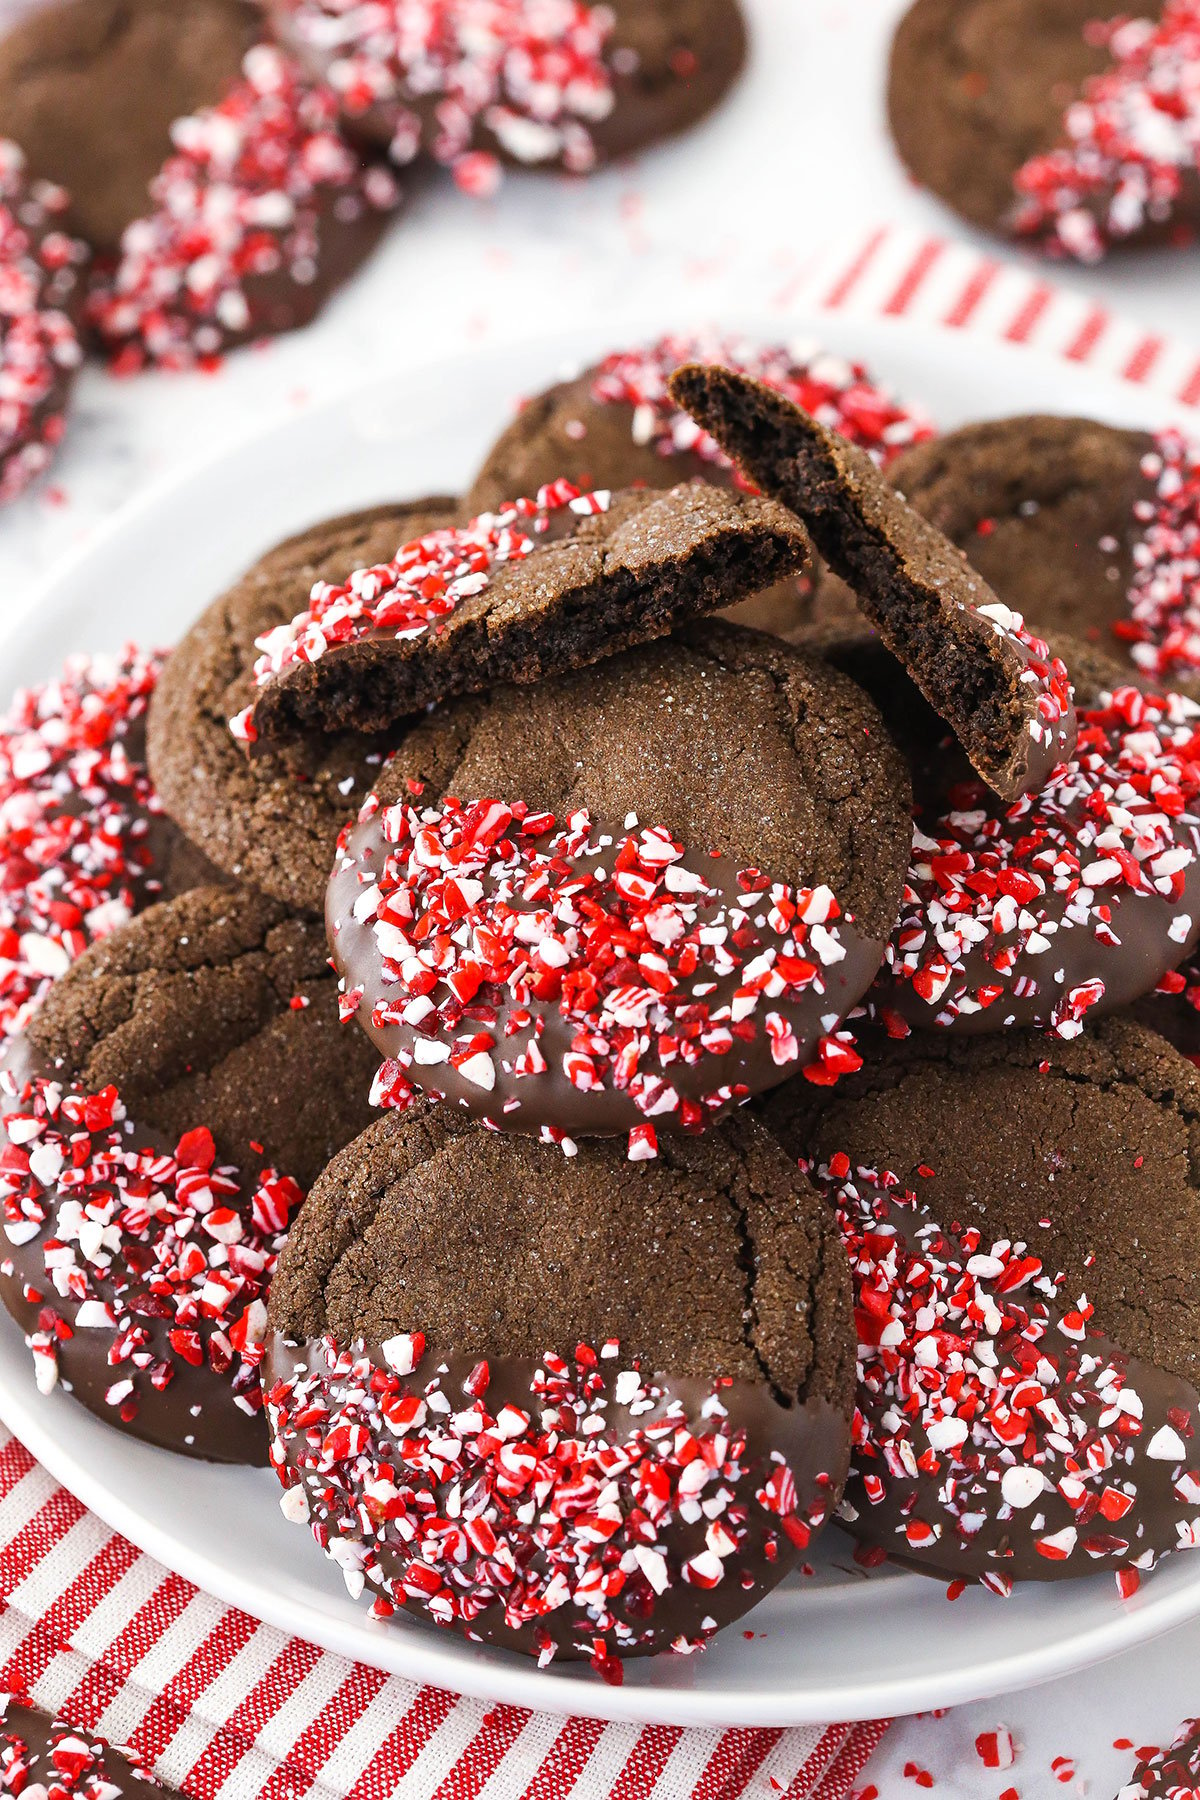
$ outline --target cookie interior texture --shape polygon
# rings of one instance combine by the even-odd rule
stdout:
[[[321,730],[383,731],[441,698],[509,681],[525,683],[602,660],[620,649],[664,635],[691,617],[745,597],[800,569],[807,553],[807,537],[793,516],[770,500],[687,483],[662,493],[634,489],[617,494],[601,513],[576,513],[558,504],[548,514],[548,529],[526,556],[491,564],[482,590],[461,599],[445,617],[415,635],[380,627],[326,649],[314,662],[293,661],[259,688],[252,718],[260,740],[268,742]]]
[[[255,10],[243,0],[68,0],[28,14],[0,40],[0,119],[5,134],[20,143],[35,174],[65,185],[71,194],[70,226],[100,250],[115,251],[124,227],[150,209],[148,186],[171,149],[170,128],[175,120],[217,100],[239,77],[242,57],[256,37]]]
[[[971,222],[988,230],[1003,229],[1016,201],[1013,176],[1029,158],[1064,142],[1066,109],[1088,79],[1109,66],[1108,52],[1088,37],[1087,26],[1120,10],[1101,0],[916,0],[899,25],[892,47],[888,84],[888,115],[898,151],[914,177]]]
[[[402,542],[453,521],[457,502],[441,497],[380,506],[320,523],[271,550],[204,612],[169,658],[150,707],[147,744],[150,772],[166,809],[218,868],[296,909],[320,914],[338,831],[370,791],[382,761],[383,744],[351,734],[316,736],[249,760],[229,731],[229,719],[254,699],[255,637],[289,620],[304,609],[315,581],[343,581],[354,569],[389,560]]]
[[[27,1029],[26,1054],[35,1071],[79,1083],[90,1092],[115,1084],[134,1124],[174,1139],[202,1124],[212,1131],[220,1155],[248,1175],[271,1163],[306,1186],[372,1116],[367,1097],[377,1061],[360,1033],[340,1025],[322,931],[316,921],[294,917],[278,902],[245,890],[200,888],[152,909],[92,947],[52,988]]]
[[[587,1142],[568,1160],[557,1147],[480,1131],[443,1109],[423,1107],[382,1117],[334,1161],[315,1186],[292,1233],[273,1285],[270,1316],[275,1330],[296,1343],[324,1335],[376,1345],[401,1332],[422,1330],[433,1351],[536,1358],[550,1348],[620,1339],[622,1353],[652,1370],[709,1381],[718,1373],[769,1386],[783,1402],[818,1397],[846,1410],[852,1401],[853,1376],[848,1277],[830,1217],[763,1127],[747,1115],[699,1137],[670,1139],[651,1163],[630,1166],[620,1142]]]

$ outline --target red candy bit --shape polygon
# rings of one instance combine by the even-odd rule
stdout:
[[[1010,1730],[1004,1726],[999,1726],[992,1730],[979,1734],[975,1741],[975,1749],[985,1768],[998,1770],[1012,1767],[1016,1760],[1016,1743]]]
[[[866,450],[882,468],[909,446],[933,437],[933,427],[919,410],[902,405],[860,365],[808,346],[761,345],[712,333],[666,336],[654,344],[608,355],[592,380],[591,395],[597,403],[625,405],[634,408],[633,437],[638,444],[652,444],[665,457],[689,453],[725,469],[732,465],[714,439],[673,403],[668,390],[669,377],[683,364],[694,361],[729,367],[777,390],[821,422]]]
[[[258,45],[244,58],[243,78],[218,105],[179,120],[172,127],[174,151],[150,186],[156,210],[126,227],[116,267],[95,282],[88,309],[89,323],[114,353],[117,371],[127,374],[150,364],[178,370],[211,360],[230,342],[240,341],[269,324],[255,295],[255,283],[282,277],[307,287],[317,278],[327,231],[396,206],[400,194],[387,170],[366,167],[338,132],[336,98],[325,88],[311,86],[291,61],[271,46]]]
[[[1134,511],[1133,575],[1129,592],[1130,618],[1117,626],[1118,635],[1129,641],[1131,658],[1142,672],[1164,686],[1179,674],[1191,675],[1200,669],[1200,446],[1177,432],[1160,433],[1155,448],[1142,459],[1142,473],[1155,489],[1152,497],[1136,501]]]
[[[158,1390],[170,1385],[175,1362],[229,1376],[238,1407],[251,1414],[262,1406],[256,1373],[267,1330],[265,1296],[292,1213],[304,1197],[295,1181],[266,1168],[251,1191],[234,1167],[217,1164],[213,1137],[205,1126],[185,1132],[173,1154],[138,1146],[138,1134],[121,1130],[126,1114],[114,1087],[92,1095],[38,1078],[21,1084],[8,1072],[0,1073],[6,1141],[0,1161],[0,1227],[14,1247],[41,1240],[45,1303],[30,1341],[39,1389],[48,1393],[58,1381],[57,1344],[82,1330],[102,1330],[109,1338],[108,1364],[121,1373],[108,1390],[108,1402],[126,1422],[137,1415],[143,1373]]]
[[[1082,96],[1069,106],[1064,123],[1065,146],[1030,159],[1014,177],[1018,200],[1012,222],[1017,233],[1038,237],[1048,250],[1087,262],[1100,261],[1109,245],[1170,219],[1187,180],[1200,174],[1200,0],[1167,0],[1159,19],[1123,18],[1090,24],[1088,34],[1111,51],[1112,67],[1085,82]]]
[[[1200,1501],[1200,1467],[1191,1467],[1193,1422],[1173,1408],[1164,1424],[1145,1418],[1132,1361],[1095,1331],[1087,1298],[1071,1299],[1024,1244],[1003,1240],[990,1244],[975,1230],[940,1228],[918,1196],[890,1173],[854,1168],[840,1155],[812,1172],[833,1201],[853,1275],[858,1351],[858,1389],[853,1428],[854,1518],[885,1502],[903,1501],[903,1517],[895,1526],[899,1551],[971,1541],[984,1519],[1002,1521],[1009,1538],[1026,1531],[1037,1553],[1051,1562],[1151,1566],[1163,1546],[1144,1542],[1137,1458],[1169,1468],[1178,1507],[1176,1547],[1187,1548],[1200,1536],[1186,1509]],[[1047,1526],[1045,1510],[1055,1494],[1071,1508],[1077,1524]],[[981,1584],[1006,1596],[1013,1583],[1000,1565],[981,1574]],[[1120,1533],[1097,1529],[1101,1521],[1120,1524]],[[865,1554],[882,1557],[886,1547],[873,1543]]]
[[[156,889],[148,832],[148,820],[162,811],[143,763],[129,756],[128,740],[141,730],[162,663],[160,654],[145,654],[130,646],[116,656],[72,657],[58,680],[17,694],[0,724],[0,1042],[20,1030],[45,988],[91,944],[128,919]]]
[[[589,127],[609,115],[615,100],[606,52],[614,21],[610,9],[576,0],[379,0],[367,7],[358,0],[284,0],[291,30],[319,54],[336,51],[328,76],[347,114],[360,114],[382,102],[397,113],[390,154],[403,165],[423,152],[452,169],[460,186],[472,193],[493,193],[501,177],[498,159],[477,149],[480,133],[486,132],[510,159],[529,164],[557,162],[572,172],[585,173],[595,166],[596,152]],[[424,118],[411,108],[421,101]]]
[[[539,1620],[566,1621],[605,1679],[614,1679],[619,1656],[658,1639],[656,1613],[661,1598],[682,1585],[704,1593],[740,1578],[748,1560],[779,1557],[780,1534],[804,1544],[825,1518],[825,1480],[818,1477],[816,1499],[802,1504],[788,1465],[776,1454],[757,1459],[729,1420],[721,1381],[698,1413],[620,1356],[620,1344],[578,1345],[570,1358],[546,1352],[521,1399],[492,1399],[496,1372],[485,1363],[454,1380],[446,1368],[421,1369],[426,1340],[418,1333],[388,1340],[376,1357],[323,1337],[317,1356],[272,1385],[266,1400],[285,1517],[309,1524],[323,1549],[332,1543],[353,1596],[371,1587],[381,1617],[402,1606],[424,1610],[435,1622],[467,1627],[487,1609],[499,1609],[511,1630],[533,1626],[540,1662],[551,1661],[557,1645]],[[698,1605],[696,1634],[672,1643],[680,1651],[697,1648],[711,1632]],[[681,1526],[689,1528],[686,1551],[673,1542]]]
[[[585,496],[565,480],[541,488],[535,500],[519,499],[493,514],[483,514],[463,527],[443,528],[402,546],[390,563],[356,571],[342,584],[317,583],[307,609],[256,640],[261,653],[254,666],[255,684],[261,687],[292,665],[315,663],[328,651],[379,633],[406,639],[418,637],[454,611],[462,601],[485,590],[496,568],[528,557],[562,511],[581,516],[607,511],[610,496],[602,491]],[[231,721],[231,731],[241,742],[253,741],[251,707]]]
[[[837,900],[828,888],[798,889],[768,882],[757,870],[741,871],[736,899],[708,885],[664,827],[644,828],[629,814],[621,835],[607,835],[582,808],[560,825],[550,814],[532,818],[523,803],[448,798],[441,807],[395,802],[379,818],[384,857],[371,860],[372,882],[358,889],[354,916],[371,922],[382,979],[372,1018],[380,1025],[407,1025],[418,1035],[376,1081],[382,1095],[397,1081],[401,1103],[409,1103],[414,1072],[448,1065],[486,1094],[497,1084],[497,1061],[521,1081],[556,1075],[539,1045],[540,1020],[555,1013],[579,1026],[561,1068],[579,1092],[626,1092],[648,1120],[670,1114],[688,1131],[740,1096],[720,1078],[733,1043],[766,1039],[775,1066],[800,1065],[803,1046],[779,1007],[825,993],[825,972],[846,953]],[[822,1035],[804,1071],[824,1085],[862,1066],[847,1038]],[[690,1068],[711,1057],[715,1083],[699,1102],[682,1098],[669,1080],[676,1063]],[[628,1143],[632,1161],[655,1153],[654,1130],[635,1127]],[[494,1024],[502,1007],[510,1009],[503,1043],[494,1031],[470,1028],[484,1018]]]
[[[884,958],[885,975],[876,990],[885,1006],[891,989],[903,986],[924,1003],[935,1023],[950,1024],[961,1015],[997,1005],[1003,1015],[1010,997],[1040,994],[1038,1022],[1066,1038],[1078,1035],[1083,1017],[1104,995],[1099,978],[1059,991],[1053,985],[1054,971],[1069,947],[1063,937],[1087,933],[1100,945],[1114,944],[1114,914],[1144,897],[1181,902],[1184,878],[1200,854],[1200,707],[1176,695],[1153,697],[1125,687],[1080,712],[1076,754],[1056,769],[1043,789],[1006,806],[974,779],[952,788],[945,812],[919,816],[900,917]],[[985,979],[967,969],[968,954],[986,963]]]
[[[23,154],[11,140],[0,137],[0,503],[11,501],[48,467],[65,428],[61,413],[45,411],[60,385],[82,362],[82,350],[74,321],[66,310],[88,255],[84,246],[68,236],[59,223],[68,207],[66,192],[50,183],[27,181]]]

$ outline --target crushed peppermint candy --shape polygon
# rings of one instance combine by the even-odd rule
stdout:
[[[1078,710],[1078,744],[1071,760],[1058,766],[1043,789],[1006,805],[973,778],[952,787],[944,803],[919,810],[901,910],[871,1001],[892,1031],[904,1036],[904,1021],[951,1026],[995,1007],[998,1020],[1040,1025],[1065,1038],[1077,1036],[1087,1011],[1133,998],[1184,957],[1200,930],[1200,706],[1178,695],[1148,696],[1129,686]]]
[[[295,1354],[283,1343],[271,1350],[266,1408],[285,1518],[309,1526],[355,1597],[373,1589],[371,1615],[381,1621],[406,1608],[482,1641],[520,1632],[543,1667],[564,1649],[586,1654],[605,1679],[620,1681],[620,1656],[647,1648],[697,1649],[724,1618],[735,1617],[792,1564],[830,1512],[831,1481],[819,1473],[802,1496],[783,1453],[752,1442],[737,1421],[737,1387],[720,1377],[702,1404],[689,1404],[665,1381],[622,1361],[617,1341],[517,1363],[463,1358],[435,1364],[421,1332],[389,1339],[376,1353],[326,1336]],[[659,1622],[660,1602],[672,1623]]]
[[[0,1042],[21,1029],[46,987],[93,943],[124,922],[158,893],[149,823],[163,812],[143,763],[140,745],[148,704],[162,665],[163,656],[127,646],[119,655],[70,657],[59,679],[18,693],[0,724]]]
[[[387,634],[399,641],[419,638],[442,622],[466,600],[484,592],[497,569],[529,557],[551,532],[560,531],[571,518],[593,516],[608,511],[611,496],[604,490],[584,495],[568,481],[560,480],[541,488],[535,498],[522,498],[492,513],[481,514],[463,527],[443,527],[402,545],[391,562],[354,571],[344,583],[316,583],[307,609],[256,639],[255,684],[259,689],[295,665],[315,663],[327,653],[376,634]],[[237,741],[250,745],[258,738],[251,705],[229,722]]]
[[[266,1330],[266,1293],[301,1190],[291,1178],[266,1167],[250,1182],[232,1166],[219,1164],[212,1134],[203,1125],[187,1131],[172,1150],[155,1147],[128,1121],[115,1086],[90,1093],[35,1076],[23,1080],[8,1070],[0,1072],[4,1130],[0,1159],[0,1226],[8,1245],[0,1270],[13,1301],[19,1300],[40,1391],[56,1387],[66,1346],[81,1334],[99,1333],[112,1379],[104,1399],[124,1424],[137,1419],[150,1390],[162,1395],[183,1369],[206,1370],[229,1386],[235,1406],[252,1417],[263,1407],[258,1371]]]
[[[1028,160],[1013,177],[1018,197],[1012,221],[1017,233],[1039,238],[1048,249],[1089,263],[1101,260],[1109,246],[1152,228],[1168,226],[1185,191],[1200,189],[1200,0],[1168,0],[1158,18],[1127,17],[1091,22],[1086,29],[1089,41],[1108,49],[1112,65],[1085,82],[1083,92],[1066,110],[1063,145]]]
[[[27,180],[24,155],[12,141],[0,136],[0,504],[13,500],[48,467],[64,432],[63,397],[83,358],[75,319],[75,300],[89,252],[60,224],[69,202],[64,190],[47,182]]]
[[[1173,430],[1159,434],[1153,449],[1142,458],[1141,472],[1153,490],[1134,504],[1133,571],[1128,597],[1131,616],[1114,624],[1115,633],[1129,644],[1129,654],[1138,668],[1158,685],[1167,685],[1175,678],[1200,674],[1200,444]]]
[[[853,1276],[858,1358],[851,1483],[841,1517],[869,1545],[975,1577],[997,1594],[1008,1595],[1014,1579],[1120,1567],[1151,1568],[1162,1553],[1200,1544],[1200,1448],[1196,1443],[1196,1394],[1187,1384],[1135,1359],[1104,1337],[1086,1293],[1076,1295],[1039,1245],[985,1236],[975,1225],[938,1224],[916,1191],[889,1172],[858,1168],[841,1152],[811,1172],[834,1203]]]
[[[1200,1719],[1184,1720],[1171,1743],[1163,1748],[1146,1748],[1139,1751],[1139,1763],[1131,1780],[1121,1788],[1115,1800],[1196,1800],[1200,1793]]]
[[[337,101],[327,88],[311,85],[289,59],[270,45],[257,45],[245,57],[242,78],[219,104],[179,120],[172,126],[173,151],[150,186],[154,211],[127,226],[115,266],[98,274],[88,304],[88,321],[113,354],[115,371],[128,374],[151,364],[174,370],[212,364],[225,347],[280,326],[275,310],[288,325],[306,320],[332,254],[328,239],[395,209],[401,196],[394,176],[384,168],[367,165],[339,133]],[[282,304],[271,293],[291,283],[295,298]]]
[[[297,45],[318,57],[345,113],[351,118],[382,109],[388,117],[393,161],[405,166],[424,154],[450,169],[463,191],[479,195],[493,194],[501,180],[501,164],[490,143],[507,159],[523,164],[557,163],[573,174],[588,174],[598,161],[591,128],[609,116],[615,103],[613,75],[616,64],[627,64],[628,53],[609,46],[616,20],[610,7],[577,0],[275,0]]]
[[[664,457],[690,454],[726,470],[733,466],[714,438],[670,398],[669,377],[685,363],[698,362],[732,368],[777,390],[820,422],[867,451],[881,468],[910,446],[933,437],[935,429],[920,409],[902,404],[861,365],[806,344],[766,345],[705,332],[667,336],[650,345],[607,355],[592,374],[591,397],[596,403],[625,405],[633,409],[632,436],[638,445],[652,445]],[[745,486],[745,478],[735,469],[735,480]]]
[[[655,1154],[654,1120],[693,1131],[791,1072],[826,1086],[862,1063],[838,1024],[877,966],[878,946],[866,946],[828,887],[796,888],[720,859],[691,856],[664,826],[642,827],[632,813],[612,832],[581,808],[566,818],[493,799],[425,805],[416,796],[384,807],[374,795],[342,837],[329,898],[344,1017],[365,1007],[375,1038],[402,1078],[393,1103],[406,1104],[410,1083],[439,1093],[456,1076],[464,1103],[500,1124],[527,1110],[548,1127],[560,1107],[563,1078],[586,1118],[594,1095],[597,1116],[609,1116],[614,1095],[627,1097],[633,1160]]]
[[[115,1751],[93,1731],[39,1711],[26,1694],[0,1693],[0,1796],[24,1796],[24,1800],[121,1800],[130,1780],[140,1789],[159,1790],[159,1782],[136,1762],[131,1751]]]

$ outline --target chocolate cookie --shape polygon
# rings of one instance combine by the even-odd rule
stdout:
[[[767,1118],[789,1151],[804,1157],[835,1206],[853,1270],[859,1351],[855,1447],[843,1520],[859,1541],[930,1573],[1008,1590],[1012,1583],[1116,1570],[1124,1593],[1165,1553],[1200,1542],[1200,1280],[1193,1248],[1200,1225],[1200,1073],[1153,1032],[1110,1019],[1071,1045],[1022,1032],[966,1043],[945,1038],[877,1057],[826,1099],[796,1082],[771,1099]]]
[[[242,78],[214,105],[174,122],[172,152],[153,179],[136,221],[124,231],[119,256],[99,273],[89,297],[88,322],[123,374],[151,364],[177,369],[203,364],[237,344],[307,325],[374,247],[401,198],[398,183],[386,167],[367,165],[338,132],[337,102],[328,88],[312,86],[296,64],[271,45],[259,45],[245,55]]]
[[[88,251],[64,229],[66,197],[62,190],[28,176],[23,153],[10,139],[0,138],[0,505],[12,500],[49,466],[64,432],[66,403],[83,355],[77,327]]]
[[[0,1794],[15,1797],[23,1794],[30,1800],[43,1795],[49,1800],[159,1800],[169,1792],[127,1752],[113,1747],[91,1729],[82,1729],[33,1705],[25,1695],[0,1694]]]
[[[900,24],[893,44],[889,82],[889,116],[896,145],[914,177],[977,226],[1038,239],[1053,252],[1096,261],[1113,245],[1151,241],[1187,241],[1200,225],[1200,164],[1197,157],[1197,104],[1192,76],[1200,46],[1194,8],[1185,3],[1149,8],[1149,23],[1120,14],[1101,0],[917,0]]]
[[[0,723],[0,1043],[22,1028],[47,986],[93,943],[151,903],[220,877],[166,816],[145,768],[145,714],[161,669],[161,657],[128,647],[116,656],[70,657],[59,679],[18,693]]]
[[[64,185],[70,194],[69,225],[96,249],[115,253],[125,227],[145,212],[148,185],[169,153],[172,122],[220,99],[239,76],[242,57],[255,40],[255,10],[243,0],[68,0],[31,12],[0,41],[0,113],[5,133],[22,145],[33,175]]]
[[[315,583],[341,582],[355,569],[391,558],[398,544],[452,519],[455,501],[440,497],[379,507],[320,523],[271,550],[230,590],[207,609],[168,660],[149,717],[148,752],[155,785],[168,812],[217,865],[232,876],[303,911],[320,914],[338,831],[370,791],[383,761],[378,743],[352,735],[318,735],[248,759],[230,734],[227,720],[254,699],[255,639],[288,623],[305,605]]]
[[[835,1506],[845,1477],[854,1371],[848,1278],[829,1214],[762,1126],[746,1115],[701,1139],[675,1139],[656,1161],[630,1172],[617,1146],[591,1142],[567,1161],[552,1147],[481,1132],[442,1108],[381,1118],[333,1163],[313,1189],[282,1260],[272,1295],[265,1385],[284,1514],[310,1526],[356,1596],[369,1586],[378,1619],[405,1608],[469,1636],[539,1656],[587,1657],[607,1676],[621,1656],[695,1647],[777,1585]]]
[[[1129,1783],[1123,1786],[1116,1800],[1186,1800],[1200,1789],[1200,1720],[1190,1718],[1182,1723],[1171,1744],[1161,1749],[1144,1749],[1139,1752],[1139,1763]]]
[[[592,664],[630,645],[659,638],[690,618],[753,594],[801,566],[808,541],[792,516],[771,501],[690,483],[661,494],[643,490],[582,495],[568,482],[557,482],[530,498],[407,543],[383,566],[358,570],[341,584],[314,589],[307,608],[264,640],[254,670],[254,702],[229,722],[235,736],[250,747],[321,730],[384,731],[448,695],[480,691],[501,682],[525,683]]]
[[[430,6],[418,17],[392,3],[365,9],[350,0],[266,0],[277,31],[339,94],[347,127],[404,165],[423,153],[450,167],[459,183],[471,193],[493,190],[502,164],[562,168],[579,174],[691,126],[715,107],[740,73],[746,54],[745,27],[736,0],[615,0],[601,7],[586,0],[556,0],[551,6]]]
[[[948,540],[903,502],[864,451],[837,436],[779,394],[734,372],[691,364],[673,375],[670,390],[759,487],[803,517],[824,560],[854,590],[860,609],[958,738],[985,781],[1006,799],[1037,788],[1074,745],[1075,725],[1066,670],[993,593]]]
[[[376,1060],[358,1034],[340,1028],[320,930],[275,902],[245,891],[201,889],[151,910],[88,951],[53,988],[12,1048],[0,1084],[5,1120],[3,1231],[8,1244],[0,1271],[0,1297],[27,1334],[43,1390],[61,1380],[90,1411],[151,1443],[220,1461],[262,1462],[266,1449],[258,1375],[266,1290],[291,1212],[323,1165],[371,1116],[368,1095]]]
[[[398,1100],[410,1083],[502,1128],[560,1137],[629,1131],[631,1157],[653,1156],[657,1128],[695,1130],[800,1068],[811,1081],[830,1081],[858,1060],[836,1028],[873,976],[893,920],[910,837],[908,773],[868,699],[837,672],[762,634],[714,624],[578,674],[441,708],[406,737],[355,825],[343,834],[326,912],[346,1007],[396,1066]]]
[[[1131,665],[1155,686],[1200,688],[1200,447],[1173,431],[1159,434],[1114,428],[1093,420],[1032,416],[973,424],[903,455],[893,466],[890,477],[913,505],[961,548],[1003,601],[1020,608],[1032,628],[1053,641],[1062,633],[1085,637]]]

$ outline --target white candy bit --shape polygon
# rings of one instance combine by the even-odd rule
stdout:
[[[398,1375],[412,1374],[424,1352],[424,1337],[418,1334],[399,1334],[383,1342],[381,1346],[381,1352],[389,1367]]]
[[[1187,1454],[1186,1446],[1176,1430],[1169,1425],[1163,1425],[1151,1438],[1146,1448],[1146,1456],[1153,1460],[1173,1462],[1183,1460]]]
[[[1016,1509],[1024,1509],[1034,1503],[1045,1490],[1045,1479],[1037,1469],[1024,1466],[1006,1468],[1001,1479],[1001,1493],[1006,1504]]]
[[[283,1516],[290,1522],[296,1524],[303,1524],[309,1522],[310,1508],[306,1491],[303,1486],[297,1485],[288,1488],[280,1495],[279,1504]]]

